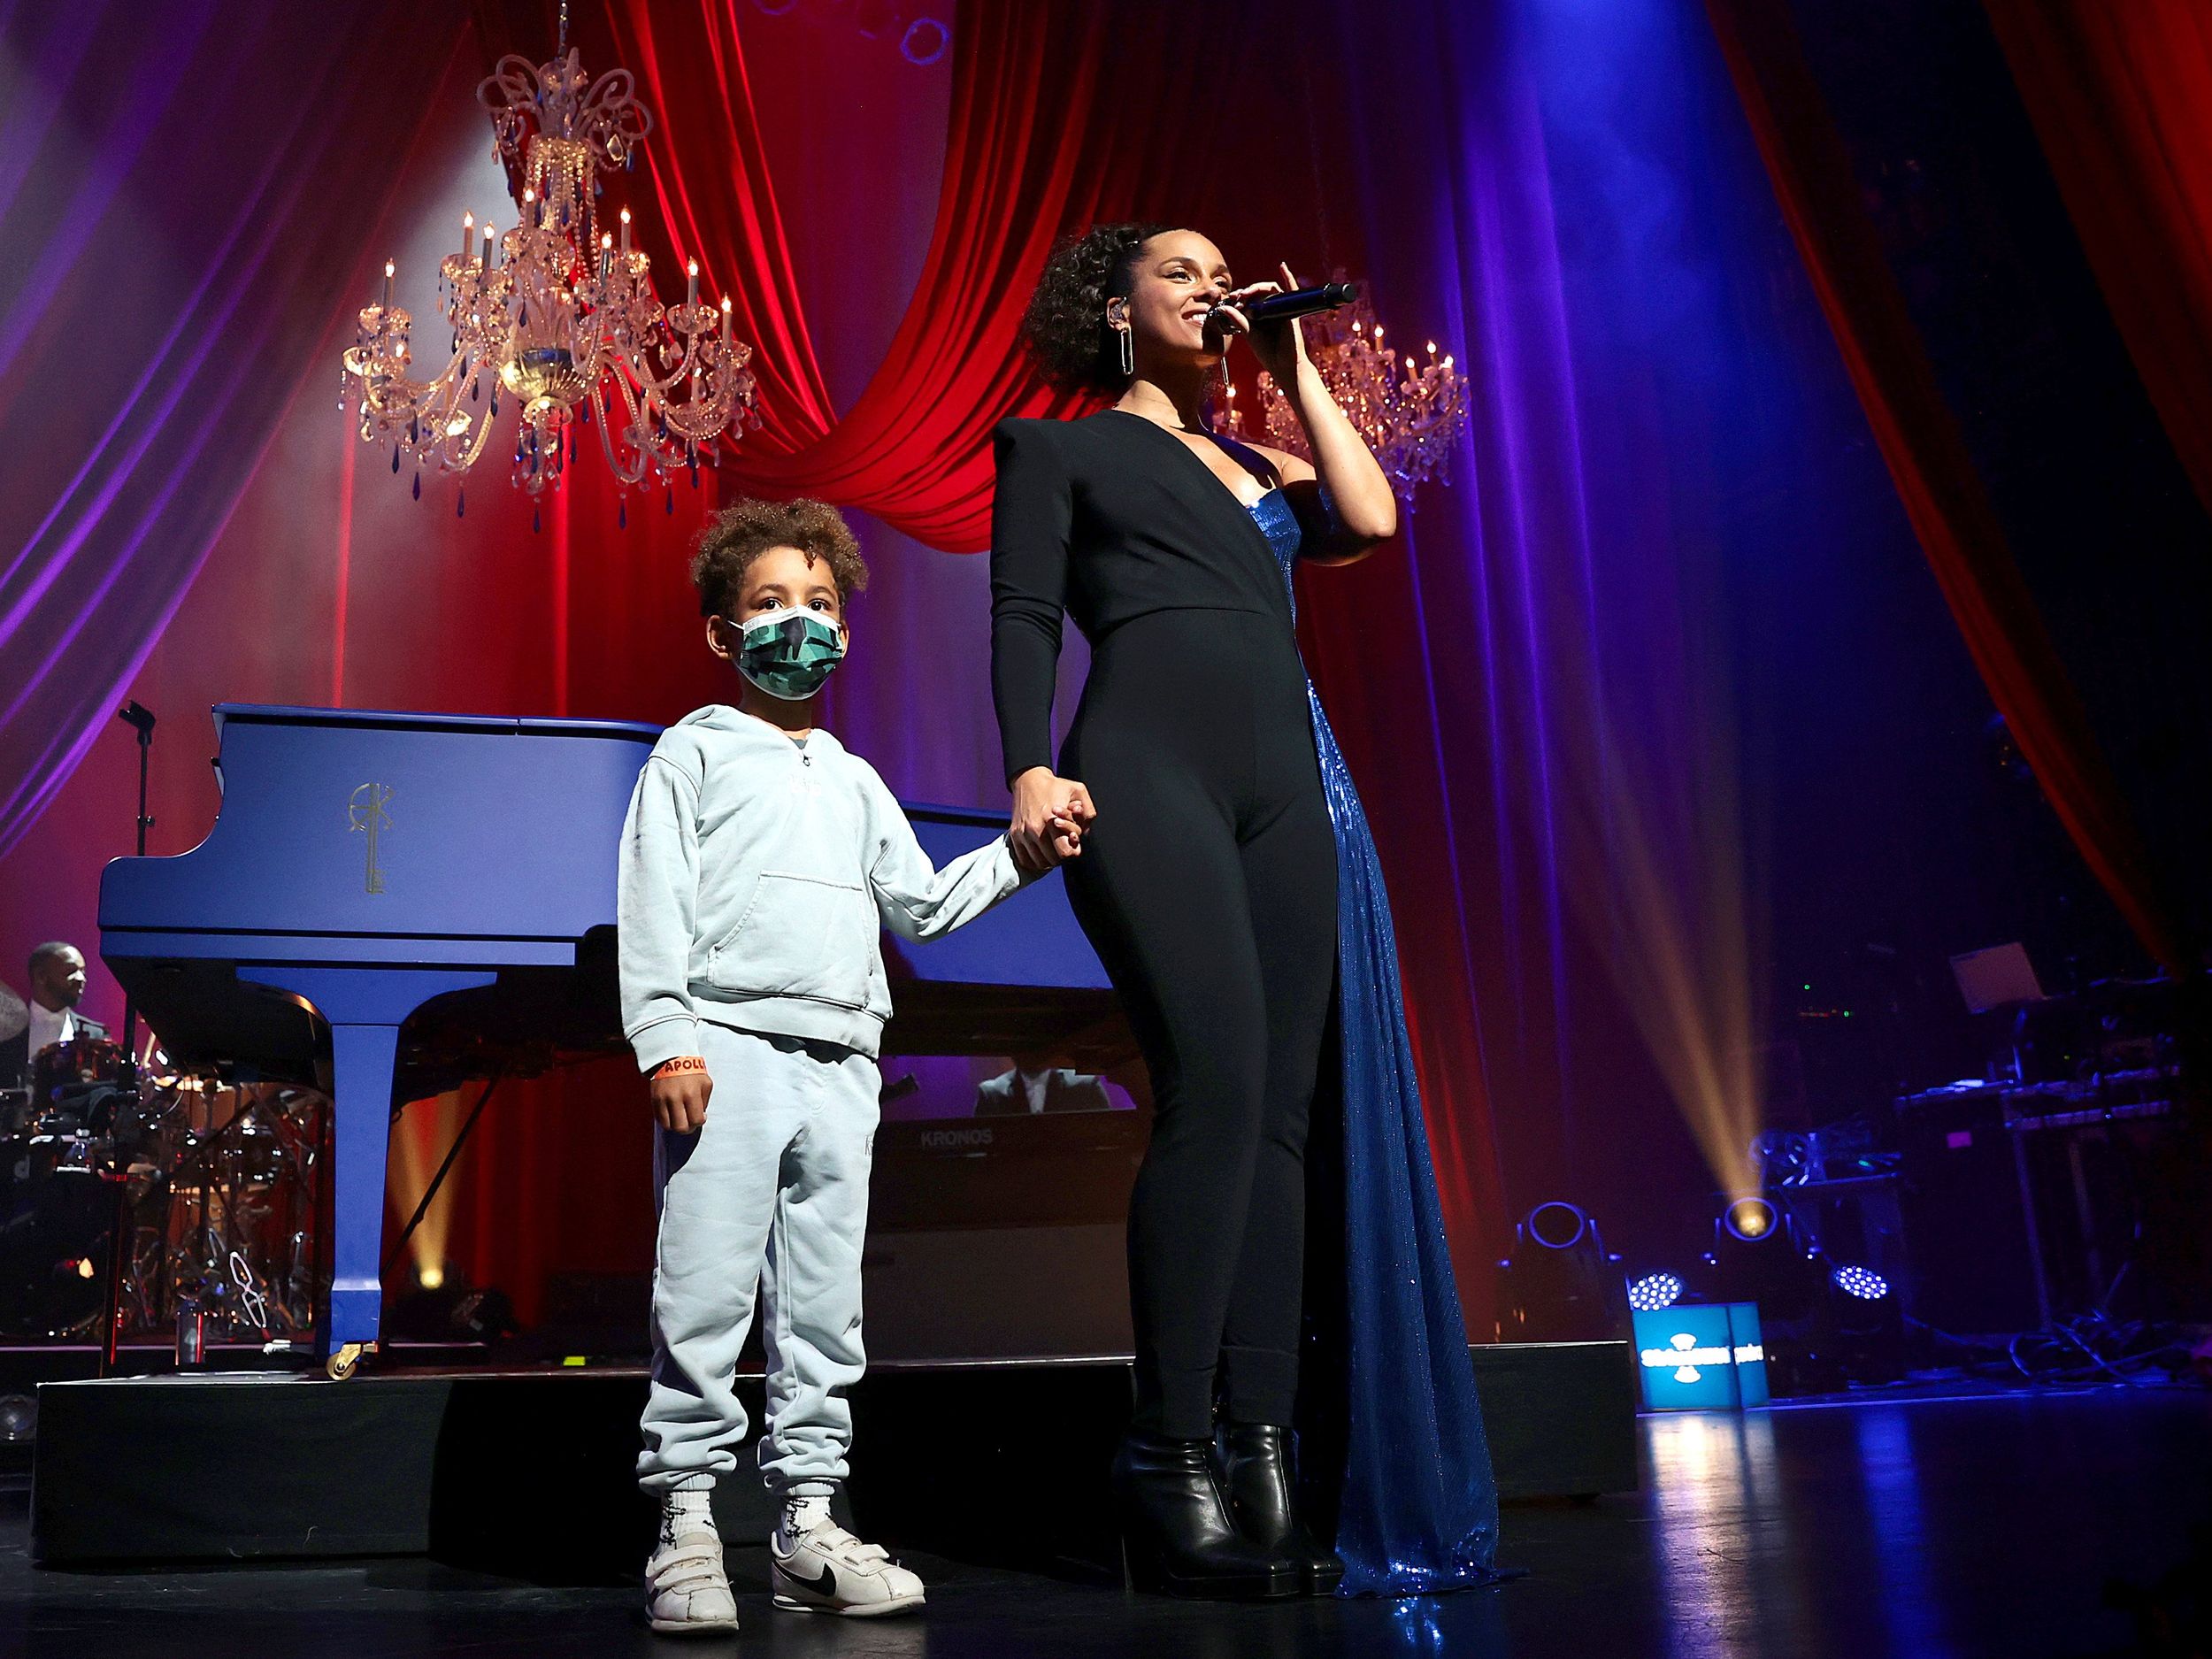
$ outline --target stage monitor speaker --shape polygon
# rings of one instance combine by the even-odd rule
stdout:
[[[1912,1269],[1903,1280],[1903,1309],[1909,1317],[1940,1332],[1960,1335],[2012,1334],[2039,1325],[2034,1256],[2001,1093],[1988,1089],[1919,1100],[1900,1113],[1901,1179],[1897,1204]]]

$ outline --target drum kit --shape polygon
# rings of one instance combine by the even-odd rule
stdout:
[[[0,1339],[97,1340],[111,1294],[120,1337],[176,1334],[180,1358],[196,1362],[206,1341],[236,1340],[279,1350],[311,1337],[319,1283],[317,1190],[323,1161],[326,1098],[281,1084],[133,1067],[119,1043],[93,1038],[54,1044],[34,1057],[29,1087],[0,1094]],[[110,1240],[126,1241],[119,1280],[110,1286]]]

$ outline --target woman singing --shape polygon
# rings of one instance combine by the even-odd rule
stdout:
[[[1214,243],[1187,228],[1102,226],[1056,250],[1028,311],[1025,334],[1048,380],[1116,400],[1079,421],[1007,420],[997,430],[993,547],[993,680],[1018,851],[1033,860],[1056,812],[1090,822],[1082,858],[1066,865],[1070,900],[1121,996],[1153,1080],[1154,1131],[1132,1198],[1128,1243],[1139,1399],[1114,1474],[1132,1571],[1148,1586],[1179,1594],[1261,1597],[1335,1590],[1425,1591],[1489,1578],[1495,1506],[1412,1075],[1387,915],[1365,823],[1297,653],[1289,573],[1296,558],[1347,563],[1396,533],[1396,504],[1387,479],[1310,364],[1295,323],[1250,327],[1240,303],[1279,289],[1272,281],[1238,286]],[[1340,1021],[1344,1188],[1325,1205],[1345,1225],[1336,1379],[1337,1555],[1317,1544],[1297,1513],[1290,1458],[1305,1265],[1306,1134],[1332,1011]],[[1207,386],[1234,336],[1245,335],[1302,423],[1314,461],[1220,436],[1204,424]],[[1056,770],[1050,747],[1051,704],[1064,612],[1092,642],[1091,672]]]

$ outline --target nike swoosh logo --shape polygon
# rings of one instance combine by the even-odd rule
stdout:
[[[779,1571],[795,1585],[811,1591],[826,1598],[833,1599],[835,1594],[835,1578],[833,1571],[828,1563],[824,1563],[818,1578],[809,1578],[797,1573],[787,1564],[779,1562],[776,1565]]]

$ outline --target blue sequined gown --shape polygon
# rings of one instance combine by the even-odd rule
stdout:
[[[1307,697],[1337,849],[1344,1205],[1343,1479],[1336,1542],[1348,1567],[1340,1593],[1408,1596],[1493,1580],[1498,1520],[1495,1489],[1445,1235],[1400,987],[1397,951],[1383,878],[1366,817],[1311,682]],[[1302,534],[1288,500],[1279,488],[1250,508],[1289,584]]]

